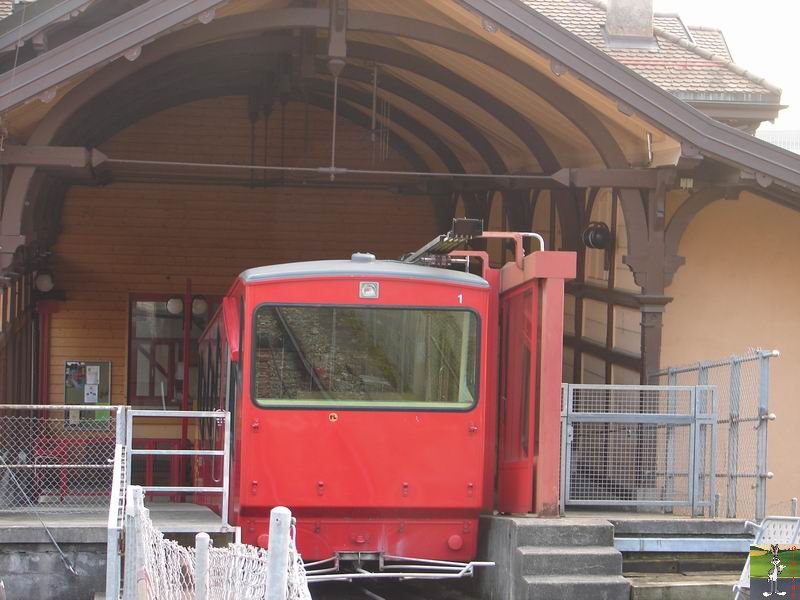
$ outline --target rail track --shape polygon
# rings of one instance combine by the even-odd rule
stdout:
[[[472,589],[475,584],[474,580],[434,582],[429,580],[417,582],[404,581],[388,582],[360,582],[356,583],[332,582],[313,584],[310,588],[313,600],[478,600],[477,593]]]

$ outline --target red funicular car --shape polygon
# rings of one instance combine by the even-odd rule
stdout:
[[[376,260],[371,254],[357,253],[350,259],[286,264],[249,269],[237,278],[202,338],[201,409],[226,409],[232,413],[229,523],[240,526],[244,543],[266,546],[270,508],[287,505],[297,519],[297,546],[306,561],[359,557],[385,563],[411,558],[468,563],[476,558],[479,515],[496,509],[512,512],[553,509],[557,503],[559,422],[564,279],[574,276],[574,253],[536,252],[524,257],[524,234],[482,232],[479,223],[459,219],[452,230],[401,261]],[[486,252],[458,250],[470,239],[506,237],[514,248],[514,259],[501,269],[490,268]],[[199,486],[218,482],[221,465],[208,462],[197,474]],[[205,448],[223,443],[213,424],[200,432]]]

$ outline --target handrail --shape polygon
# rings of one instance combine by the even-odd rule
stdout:
[[[72,404],[14,404],[6,403],[0,405],[0,410],[6,409],[25,410],[34,410],[49,411],[70,410],[93,411],[114,411],[124,409],[124,406],[116,405],[94,405]]]
[[[117,443],[115,447],[114,462],[112,480],[112,485],[107,526],[107,551],[106,574],[106,598],[119,598],[121,579],[121,565],[119,547],[119,541],[124,528],[124,520],[126,501],[126,489],[125,458],[126,454],[124,445]]]
[[[671,374],[681,374],[689,372],[696,371],[701,368],[716,368],[728,365],[733,361],[740,363],[744,363],[766,358],[780,357],[780,350],[766,350],[758,349],[750,354],[739,356],[734,356],[707,362],[702,361],[679,367],[665,369],[650,373],[648,377],[660,377]]]
[[[126,459],[128,466],[126,474],[126,484],[131,487],[132,468],[130,468],[133,457],[170,455],[175,456],[200,456],[221,457],[223,461],[223,478],[221,486],[190,486],[162,485],[140,486],[142,490],[150,492],[181,493],[206,493],[221,494],[222,498],[221,504],[222,508],[220,517],[224,528],[229,528],[228,517],[230,466],[230,433],[231,417],[230,412],[217,410],[212,411],[153,410],[145,409],[127,409],[126,414],[126,425],[125,429],[126,441]],[[133,424],[136,417],[154,417],[178,419],[224,419],[223,449],[167,450],[140,448],[134,448]]]

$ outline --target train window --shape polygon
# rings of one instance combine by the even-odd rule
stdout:
[[[467,410],[477,401],[478,347],[478,318],[472,311],[452,310],[361,307],[263,305],[255,312],[254,398],[263,407],[333,407]]]

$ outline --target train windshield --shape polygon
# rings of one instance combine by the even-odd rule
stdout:
[[[416,309],[398,308],[276,305],[263,305],[255,312],[254,399],[262,407],[331,407],[465,410],[473,407],[477,399],[478,349],[478,318],[473,312],[459,309]]]

